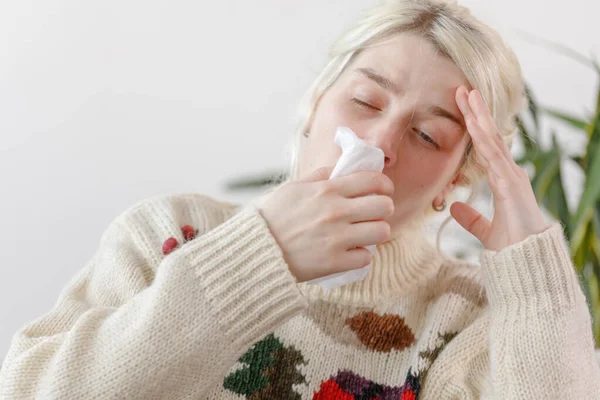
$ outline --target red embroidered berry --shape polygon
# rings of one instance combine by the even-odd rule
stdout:
[[[401,399],[402,400],[415,400],[416,398],[416,397],[415,393],[411,390],[405,390],[402,392]]]
[[[352,400],[356,397],[347,393],[342,390],[336,382],[331,379],[322,383],[319,393],[314,393],[313,400]]]
[[[194,239],[197,231],[191,226],[190,225],[186,225],[180,228],[184,237],[186,241],[188,241]]]
[[[166,255],[170,253],[178,246],[178,242],[175,238],[171,237],[164,242],[162,249],[164,255]]]

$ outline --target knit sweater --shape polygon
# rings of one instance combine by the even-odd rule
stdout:
[[[66,285],[53,309],[16,332],[0,373],[0,399],[314,399],[425,399],[600,399],[600,370],[595,360],[589,312],[570,259],[567,244],[559,224],[498,252],[482,251],[480,266],[439,254],[421,232],[409,232],[377,247],[369,275],[366,280],[325,292],[317,285],[298,284],[289,270],[281,250],[258,209],[252,205],[236,205],[193,194],[153,197],[128,209],[110,224],[90,262]]]

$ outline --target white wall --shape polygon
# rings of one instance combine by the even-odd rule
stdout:
[[[223,183],[230,178],[285,166],[281,152],[291,128],[296,102],[318,72],[329,44],[344,26],[374,1],[271,0],[237,1],[131,0],[92,2],[69,0],[36,1],[15,0],[0,2],[0,247],[0,359],[4,357],[13,333],[25,323],[51,309],[62,287],[90,258],[104,229],[117,214],[141,199],[163,193],[195,191],[232,201],[245,201],[252,195],[225,193]],[[544,103],[578,113],[591,106],[596,84],[593,73],[565,58],[525,42],[515,33],[522,30],[562,43],[588,54],[591,49],[600,54],[600,25],[592,19],[600,13],[600,4],[592,0],[573,0],[568,3],[537,0],[469,0],[474,12],[500,29],[519,54],[526,77]]]

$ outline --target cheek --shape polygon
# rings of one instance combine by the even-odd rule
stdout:
[[[407,194],[437,194],[447,183],[451,179],[457,164],[450,155],[430,151],[426,156],[421,152],[414,151],[404,154],[400,154],[398,161],[393,172],[395,176],[394,180],[400,186],[405,188]]]
[[[321,167],[332,165],[335,163],[335,157],[333,145],[333,141],[330,145],[328,140],[326,141],[319,137],[309,137],[311,138],[303,138],[303,144],[300,155],[300,177],[303,177],[309,174],[313,171]],[[311,136],[312,136],[313,132],[311,132]]]
[[[316,111],[311,128],[311,136],[316,139],[317,139],[322,143],[329,142],[333,143],[333,139],[335,135],[335,131],[336,127],[345,123],[343,115],[335,104],[334,99],[330,96],[324,96],[321,101]]]

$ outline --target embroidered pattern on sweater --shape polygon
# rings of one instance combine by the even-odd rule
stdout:
[[[426,350],[419,352],[419,357],[422,359],[427,361],[426,366],[419,372],[420,382],[422,384],[426,377],[430,367],[437,358],[442,351],[447,345],[459,332],[450,332],[444,334],[438,333],[438,338],[441,339],[441,344],[435,347],[431,350]]]
[[[281,399],[300,400],[300,395],[293,390],[292,385],[305,383],[305,377],[298,371],[297,366],[306,362],[300,352],[292,346],[285,346],[271,333],[264,339],[257,343],[242,356],[239,361],[244,367],[228,375],[225,379],[223,384],[224,388],[237,394],[242,395],[251,400],[262,400]]]
[[[415,337],[413,333],[406,323],[404,318],[394,314],[388,314],[380,315],[370,311],[360,313],[346,320],[346,323],[358,337],[362,343],[370,349],[379,352],[389,352],[393,349],[401,351],[409,347],[415,343]]]
[[[166,239],[162,247],[162,251],[165,256],[169,254],[178,247],[179,247],[179,243],[176,238],[172,237]],[[194,239],[198,233],[198,229],[194,229],[191,225],[185,225],[181,227],[182,236],[183,234],[184,243]]]
[[[350,371],[344,370],[321,384],[319,391],[314,393],[313,400],[370,400],[374,399],[385,400],[414,400],[414,397],[410,397],[404,387],[392,387],[376,383]]]
[[[426,377],[433,362],[447,345],[458,333],[453,332],[442,334],[438,333],[438,338],[442,340],[441,344],[435,347],[431,350],[426,350],[419,352],[419,358],[425,362],[425,366],[420,369],[415,375],[410,367],[404,385],[401,399],[403,400],[407,399],[418,400],[420,391],[425,381]]]

